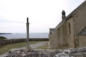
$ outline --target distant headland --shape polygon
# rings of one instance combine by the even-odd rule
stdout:
[[[11,33],[0,33],[1,34],[13,34]]]

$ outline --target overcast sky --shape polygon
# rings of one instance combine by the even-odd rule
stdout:
[[[29,17],[30,21],[30,33],[42,33],[49,32],[49,28],[53,28],[56,27],[61,20],[61,11],[64,10],[65,10],[67,15],[72,11],[84,1],[86,0],[0,0],[0,32],[13,33],[25,33],[26,31],[26,18]]]

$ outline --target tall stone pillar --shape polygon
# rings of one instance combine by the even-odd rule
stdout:
[[[27,38],[27,48],[29,49],[30,48],[29,43],[29,21],[27,16],[26,28]]]

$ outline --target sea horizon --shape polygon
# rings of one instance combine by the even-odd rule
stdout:
[[[6,37],[8,39],[17,39],[26,38],[26,33],[2,33],[4,34],[0,34],[0,36]],[[29,36],[31,38],[48,38],[48,33],[30,33]]]

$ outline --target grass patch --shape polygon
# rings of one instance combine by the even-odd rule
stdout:
[[[21,42],[21,43],[9,44],[4,46],[0,48],[0,54],[4,54],[4,53],[9,51],[10,49],[17,48],[24,47],[28,44],[25,42]],[[30,41],[30,44],[35,44],[39,42],[42,42],[40,41]]]
[[[20,42],[22,43],[11,44],[4,46],[0,48],[0,54],[2,54],[10,50],[10,49],[22,47],[26,45],[26,43],[24,42]]]

